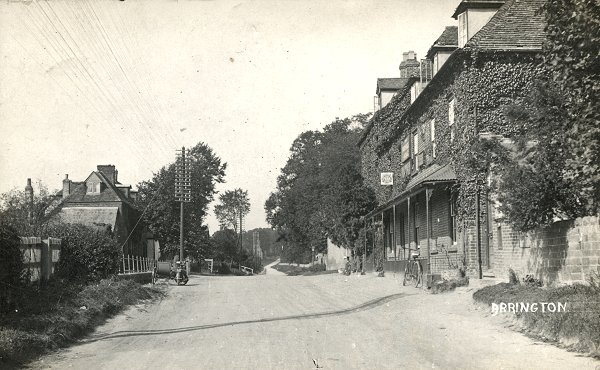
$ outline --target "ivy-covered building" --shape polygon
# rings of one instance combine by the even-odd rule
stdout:
[[[414,251],[418,250],[426,271],[433,273],[464,266],[470,275],[492,273],[497,255],[492,231],[497,229],[493,211],[494,205],[485,190],[490,168],[485,136],[508,136],[514,129],[504,115],[504,106],[522,98],[541,73],[536,57],[540,53],[544,36],[544,15],[539,11],[544,0],[471,1],[463,0],[452,15],[459,25],[446,27],[427,53],[426,65],[432,67],[432,76],[421,76],[406,83],[394,96],[388,104],[375,113],[360,142],[363,177],[376,194],[379,206],[366,216],[375,227],[371,265],[376,269],[402,271],[407,260]],[[393,185],[382,185],[382,178],[390,179],[393,175]]]

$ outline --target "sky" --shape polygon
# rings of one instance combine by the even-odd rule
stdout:
[[[119,182],[134,186],[175,160],[176,149],[204,141],[227,166],[225,183],[217,185],[218,192],[241,187],[249,192],[251,210],[245,221],[246,228],[267,227],[263,205],[271,192],[275,190],[277,176],[286,162],[293,140],[303,131],[320,129],[336,119],[372,111],[377,77],[399,77],[398,66],[405,51],[414,50],[421,59],[445,27],[457,23],[451,16],[460,0],[383,0],[367,1],[275,0],[234,1],[216,0],[87,0],[25,1],[1,0],[0,5],[0,193],[25,186],[27,177],[52,189],[60,189],[66,173],[71,180],[82,181],[100,164],[114,164],[119,172]],[[212,203],[206,220],[212,232],[218,229]]]

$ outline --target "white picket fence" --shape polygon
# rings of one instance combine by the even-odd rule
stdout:
[[[156,260],[146,257],[135,256],[127,255],[123,255],[122,261],[119,273],[124,274],[130,274],[144,272],[148,272],[152,271],[156,263]]]

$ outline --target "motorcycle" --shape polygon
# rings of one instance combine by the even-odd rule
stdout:
[[[174,280],[177,284],[178,285],[186,285],[189,280],[187,272],[185,266],[179,262],[176,262],[176,265],[175,270],[171,270],[171,274],[170,278]]]

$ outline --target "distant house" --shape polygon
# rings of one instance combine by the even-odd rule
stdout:
[[[133,191],[130,185],[121,184],[118,180],[118,172],[114,165],[98,165],[97,170],[92,172],[84,181],[76,182],[69,179],[67,174],[63,182],[62,191],[58,193],[62,198],[62,208],[58,216],[61,222],[81,224],[110,231],[116,236],[118,242],[122,247],[124,254],[147,256],[147,245],[148,233],[144,232],[144,227],[139,223],[140,213],[134,203],[137,192]]]

